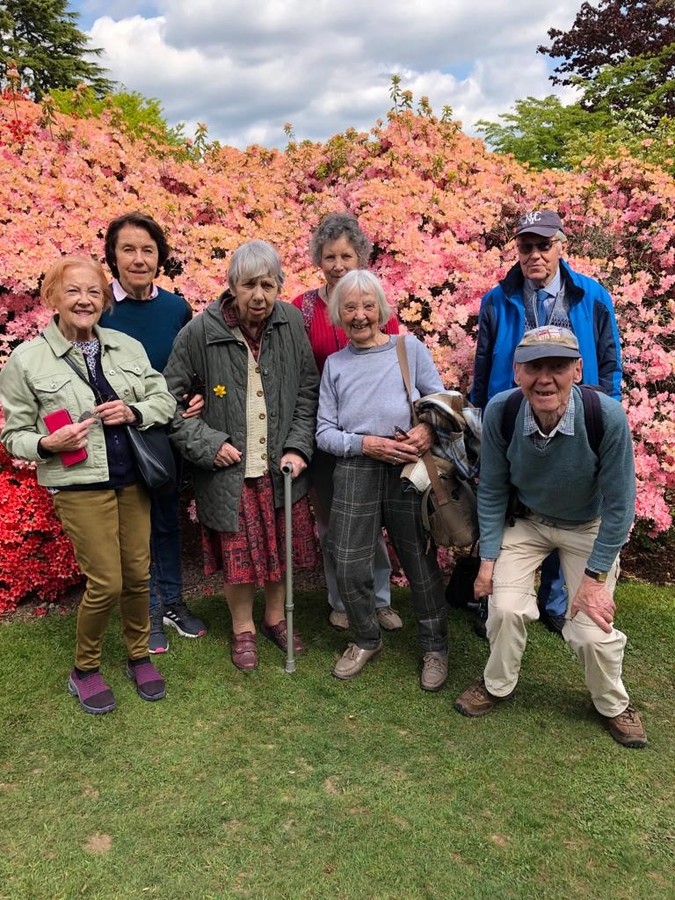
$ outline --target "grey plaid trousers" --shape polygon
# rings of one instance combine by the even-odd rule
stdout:
[[[384,525],[410,584],[413,610],[417,622],[419,642],[423,652],[447,650],[447,610],[442,579],[433,545],[428,547],[421,520],[420,494],[413,490],[404,490],[400,475],[402,467],[363,457],[338,459],[333,478],[334,493],[326,548],[335,565],[339,589],[357,645],[364,649],[373,649],[379,645],[381,635],[376,613],[373,583],[373,560],[380,529]]]

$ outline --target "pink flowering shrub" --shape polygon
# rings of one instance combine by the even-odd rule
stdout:
[[[48,318],[37,301],[38,280],[60,254],[86,251],[102,257],[102,238],[109,219],[133,208],[149,212],[165,227],[174,251],[173,277],[159,279],[164,286],[182,292],[198,311],[224,288],[229,254],[243,240],[262,236],[278,248],[287,274],[285,299],[320,282],[307,254],[308,236],[325,212],[346,209],[353,211],[375,244],[373,266],[407,328],[426,340],[447,386],[466,390],[470,382],[480,297],[516,262],[510,237],[513,220],[522,209],[551,205],[561,211],[569,238],[568,253],[572,267],[602,281],[614,297],[626,364],[624,401],[635,440],[638,475],[638,516],[651,534],[665,533],[673,521],[667,499],[675,484],[675,181],[666,172],[626,157],[591,163],[580,172],[531,172],[510,158],[488,153],[482,141],[464,136],[458,124],[404,111],[376,124],[369,135],[349,130],[321,144],[290,142],[286,150],[213,148],[197,159],[126,137],[102,119],[78,119],[53,112],[46,125],[40,106],[24,98],[0,101],[0,208],[4,209],[0,267],[0,365],[16,344],[38,333]]]

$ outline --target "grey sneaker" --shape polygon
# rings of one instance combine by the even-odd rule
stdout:
[[[149,650],[149,654],[160,654],[168,651],[169,647],[169,643],[164,630],[163,619],[163,612],[160,610],[151,614],[150,621]]]
[[[439,691],[444,685],[448,676],[448,669],[447,652],[436,651],[426,653],[423,658],[423,667],[420,680],[420,685],[423,690],[433,692]]]

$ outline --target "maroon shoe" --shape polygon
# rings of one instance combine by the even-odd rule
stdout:
[[[258,665],[258,658],[256,636],[253,632],[248,631],[238,634],[232,634],[231,657],[233,663],[239,670],[247,672],[255,670]]]
[[[261,627],[261,633],[283,651],[287,652],[287,626],[284,618],[280,622],[273,626],[268,625],[263,621]],[[304,652],[305,648],[302,640],[298,632],[294,628],[293,635],[293,649],[296,654],[300,654]]]

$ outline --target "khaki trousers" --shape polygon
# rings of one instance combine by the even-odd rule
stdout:
[[[561,565],[567,583],[569,596],[567,619],[562,636],[573,650],[584,669],[586,683],[596,709],[604,716],[613,717],[624,711],[630,701],[621,677],[626,635],[614,628],[610,634],[604,632],[585,614],[577,613],[573,619],[569,618],[569,608],[581,581],[599,526],[599,520],[569,529],[542,524],[530,518],[516,519],[514,526],[505,526],[501,551],[494,568],[493,593],[488,605],[487,633],[491,651],[484,673],[485,684],[489,692],[498,697],[505,697],[513,691],[517,683],[527,638],[526,625],[539,617],[534,582],[535,571],[553,549],[559,550]],[[617,557],[605,585],[613,596],[619,569]]]
[[[119,604],[123,636],[129,659],[138,659],[148,655],[149,619],[149,578],[150,498],[137,484],[119,490],[61,491],[53,496],[55,509],[66,533],[72,541],[77,562],[86,578],[86,588],[78,610],[76,641],[75,666],[85,671],[99,667],[103,636],[114,606]]]

